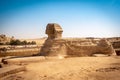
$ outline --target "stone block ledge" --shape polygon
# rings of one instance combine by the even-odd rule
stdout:
[[[25,71],[27,69],[23,66],[11,65],[11,66],[0,68],[0,79],[3,77],[8,76],[8,75],[17,73],[23,71]]]
[[[7,64],[5,63],[10,64],[19,64],[33,62],[37,62],[45,60],[45,57],[43,56],[38,56],[34,57],[25,57],[15,58],[11,58],[5,59],[4,58],[3,63]]]

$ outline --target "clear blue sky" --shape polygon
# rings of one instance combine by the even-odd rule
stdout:
[[[16,38],[40,38],[46,36],[45,31],[46,25],[49,23],[57,23],[61,25],[63,29],[63,37],[120,37],[120,0],[0,0],[0,34],[5,34],[9,36],[13,36]]]

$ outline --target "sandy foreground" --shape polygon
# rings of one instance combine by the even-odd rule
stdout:
[[[24,72],[22,72],[8,76],[5,80],[120,80],[120,58],[119,56],[115,56],[113,57],[76,57],[72,58],[58,59],[52,59],[39,62],[31,63],[29,63],[25,64],[27,70]]]

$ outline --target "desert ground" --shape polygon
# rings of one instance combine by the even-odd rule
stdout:
[[[112,56],[110,57],[79,57],[65,58],[61,59],[53,58],[49,58],[45,60],[38,62],[27,63],[21,64],[26,67],[26,71],[11,75],[10,75],[3,79],[4,80],[120,80],[120,56]]]

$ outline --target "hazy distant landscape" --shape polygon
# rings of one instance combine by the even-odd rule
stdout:
[[[120,0],[0,0],[0,80],[120,80]]]

